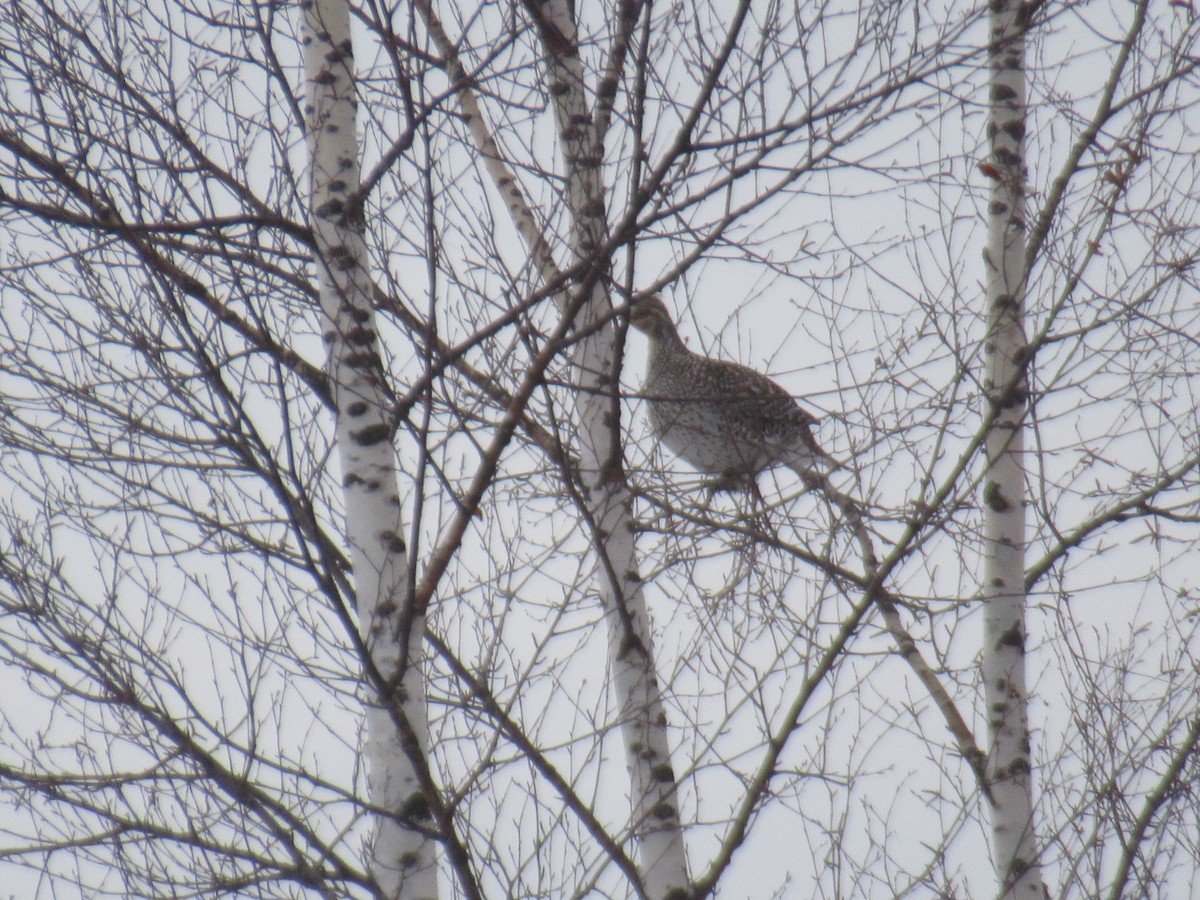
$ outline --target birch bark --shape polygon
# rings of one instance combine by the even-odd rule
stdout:
[[[666,717],[654,661],[652,635],[636,558],[631,495],[625,475],[620,431],[619,368],[615,330],[611,325],[593,330],[591,325],[612,313],[605,194],[602,173],[603,135],[589,108],[584,69],[578,53],[573,7],[568,0],[530,0],[526,3],[539,28],[564,162],[567,203],[572,220],[571,246],[574,264],[593,277],[579,279],[591,292],[579,315],[581,327],[592,334],[575,346],[572,357],[577,400],[580,476],[599,566],[600,591],[607,613],[610,663],[618,718],[624,740],[626,765],[630,776],[633,832],[638,847],[640,875],[648,898],[687,896],[688,878],[685,847],[677,803],[676,779],[670,760]],[[629,39],[626,30],[614,42]],[[618,55],[624,49],[614,46],[611,52]]]
[[[601,592],[607,609],[613,674],[633,799],[633,835],[638,843],[643,893],[651,897],[685,896],[688,887],[685,849],[676,798],[676,781],[670,761],[661,691],[655,670],[649,623],[634,553],[631,498],[624,476],[620,443],[614,334],[610,326],[578,345],[573,360],[581,399],[578,411],[581,445],[578,449],[590,522],[600,563]],[[607,245],[603,188],[599,168],[602,157],[602,126],[593,123],[587,108],[582,69],[575,44],[575,24],[569,5],[562,0],[545,4],[532,0],[526,5],[537,24],[545,48],[567,174],[568,203],[573,217],[572,249],[575,259],[607,268],[608,261],[597,256]],[[490,133],[453,43],[428,0],[416,0],[415,5],[448,64],[462,113],[484,161],[545,283],[563,284],[563,275],[512,172],[508,169]],[[597,285],[579,315],[581,327],[611,313],[605,271],[579,280]],[[569,309],[563,292],[559,307]]]
[[[989,141],[992,184],[988,213],[988,241],[985,253],[987,318],[985,345],[985,388],[991,422],[985,444],[987,468],[983,489],[985,552],[982,597],[984,605],[984,641],[982,660],[990,734],[988,777],[994,799],[992,822],[993,851],[1003,897],[1041,899],[1044,893],[1034,829],[1030,741],[1027,716],[1025,601],[1025,476],[1023,458],[1023,433],[1027,403],[1027,343],[1023,323],[1026,279],[1026,233],[1024,193],[1025,71],[1024,66],[1028,5],[1010,0],[996,0],[991,7]]]
[[[369,867],[384,897],[433,898],[438,894],[434,843],[428,836],[429,805],[418,772],[428,748],[425,696],[419,665],[424,629],[424,612],[412,608],[398,481],[398,461],[392,442],[391,407],[378,347],[361,201],[357,200],[359,172],[354,71],[348,6],[345,0],[316,0],[306,4],[303,46],[307,92],[306,112],[312,173],[310,218],[316,245],[316,271],[325,321],[329,379],[336,410],[336,439],[343,480],[347,540],[351,554],[360,634],[368,656],[365,665],[375,701],[368,709],[365,744],[370,800],[377,809],[391,813],[378,816]]]

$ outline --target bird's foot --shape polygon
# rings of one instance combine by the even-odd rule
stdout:
[[[719,476],[703,481],[702,485],[707,492],[709,501],[719,492],[738,493],[748,491],[758,499],[762,498],[755,478],[749,474],[737,472],[725,472]]]

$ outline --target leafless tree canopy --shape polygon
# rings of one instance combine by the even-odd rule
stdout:
[[[420,669],[428,702],[434,815],[376,807],[368,789],[363,719],[380,699],[360,630],[317,267],[330,262],[312,227],[302,8],[274,2],[18,0],[0,5],[0,873],[16,896],[380,896],[367,849],[381,815],[433,835],[444,897],[640,896],[651,890],[639,847],[663,830],[682,834],[694,896],[985,897],[999,890],[989,837],[988,715],[982,678],[987,437],[1005,400],[983,383],[989,342],[984,251],[995,182],[1023,169],[1024,283],[1025,651],[1037,861],[1052,896],[1181,897],[1200,876],[1200,564],[1200,26],[1187,2],[1026,2],[1016,12],[1025,51],[1024,160],[998,167],[987,126],[993,101],[986,4],[579,1],[574,37],[558,28],[569,2],[351,3],[362,184],[338,214],[364,224],[385,400],[398,465],[411,603],[429,614]],[[639,396],[646,342],[627,327],[630,300],[662,295],[692,349],[766,371],[820,417],[819,442],[847,466],[824,485],[773,470],[751,491],[717,493],[651,438]],[[629,585],[639,585],[670,747],[674,820],[641,812],[610,628]],[[627,571],[606,572],[607,510],[628,510],[637,549]],[[613,354],[590,372],[589,341],[603,339]],[[620,437],[606,457],[588,421]]]

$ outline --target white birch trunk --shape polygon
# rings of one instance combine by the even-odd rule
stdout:
[[[656,673],[650,623],[635,554],[632,501],[623,466],[614,327],[603,327],[576,345],[572,357],[577,397],[580,472],[599,563],[600,592],[606,608],[614,692],[630,778],[633,822],[643,889],[651,899],[685,896],[688,884],[685,844],[679,816],[675,775],[671,765],[666,716]],[[603,152],[587,102],[583,67],[576,48],[576,29],[569,0],[535,0],[528,5],[540,27],[564,160],[568,206],[571,213],[573,262],[593,265],[594,284],[578,318],[585,327],[611,313],[607,255],[608,231],[601,168]]]
[[[424,690],[419,665],[424,629],[424,614],[412,609],[407,586],[407,560],[398,484],[398,463],[391,439],[390,409],[377,342],[361,204],[352,203],[359,186],[359,173],[354,72],[347,0],[317,0],[306,4],[304,46],[309,142],[312,170],[311,222],[317,247],[316,270],[327,330],[328,370],[337,413],[336,439],[343,476],[346,530],[353,568],[359,630],[379,680],[371,679],[373,692],[381,685],[389,686],[367,713],[365,748],[370,802],[395,814],[379,816],[371,849],[370,869],[384,897],[435,898],[438,890],[434,843],[404,820],[429,828],[429,805],[420,784],[412,754],[428,752],[428,739]],[[408,753],[400,723],[406,722]]]
[[[988,218],[988,241],[985,254],[987,309],[985,390],[994,418],[986,438],[987,471],[983,488],[985,551],[983,588],[984,630],[982,660],[990,733],[988,774],[994,799],[992,822],[993,849],[1003,897],[1041,900],[1044,892],[1034,826],[1031,752],[1027,716],[1025,601],[1025,477],[1023,457],[1023,430],[1027,404],[1026,351],[1023,317],[1026,283],[1024,185],[1025,77],[1023,4],[1014,0],[994,0],[991,10],[989,141],[992,184]]]
[[[608,614],[613,681],[631,781],[633,832],[639,850],[642,890],[653,899],[687,895],[686,850],[678,814],[676,781],[670,762],[665,713],[656,673],[648,618],[635,558],[631,497],[624,477],[615,386],[613,330],[608,327],[577,347],[573,360],[581,395],[578,410],[581,467],[600,566],[601,592]],[[599,150],[589,155],[590,138],[599,129],[589,118],[575,39],[574,21],[566,0],[544,4],[529,0],[527,7],[538,22],[547,57],[567,170],[568,198],[574,221],[572,240],[575,261],[592,259],[607,242]],[[461,112],[487,168],[545,283],[562,283],[562,274],[519,186],[492,137],[452,41],[428,0],[413,1],[447,63],[447,70],[455,84]],[[604,268],[579,318],[581,324],[608,314],[607,260],[594,260]]]

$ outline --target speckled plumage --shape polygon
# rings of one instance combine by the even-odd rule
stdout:
[[[677,456],[705,475],[716,476],[723,486],[750,481],[763,470],[782,463],[802,474],[815,470],[828,471],[838,465],[818,447],[810,429],[817,420],[797,404],[793,397],[765,375],[733,362],[708,358],[690,351],[681,341],[665,304],[656,296],[639,302],[631,311],[631,324],[650,338],[649,357],[643,392],[648,405],[650,426],[658,439]]]

